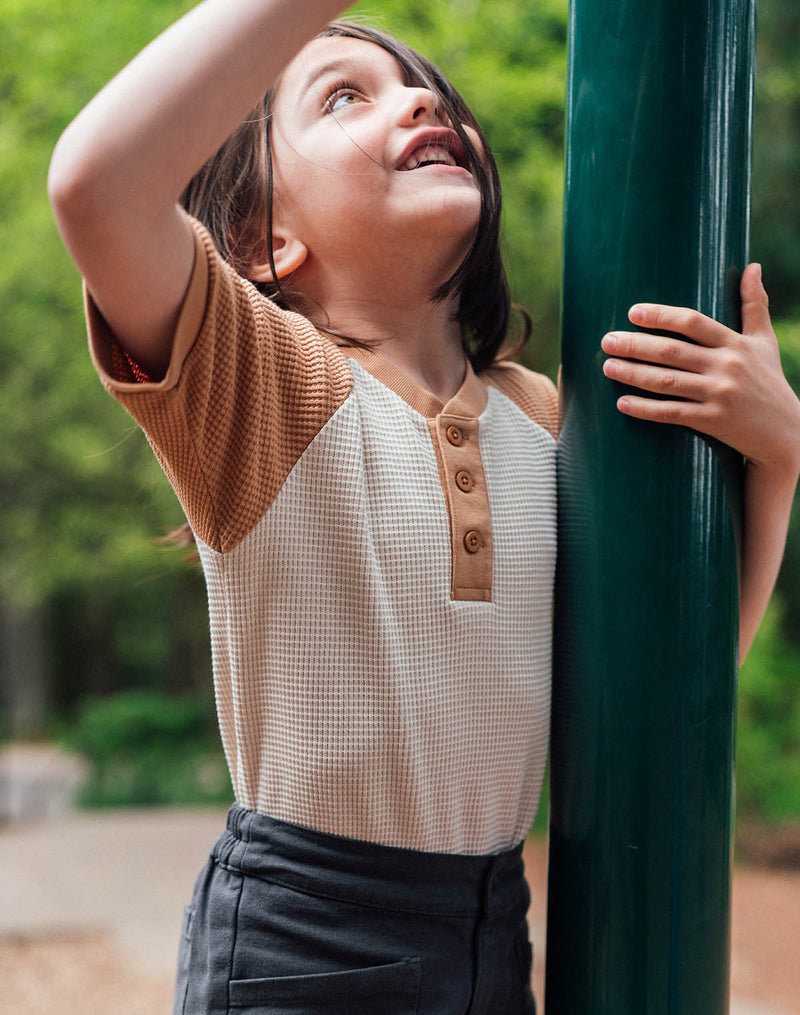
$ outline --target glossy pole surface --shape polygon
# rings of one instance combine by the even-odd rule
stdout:
[[[626,311],[637,300],[691,306],[730,325],[739,325],[738,281],[747,256],[754,23],[754,0],[574,0],[571,12],[562,352],[564,413],[559,450],[560,534],[553,711],[546,1015],[723,1015],[728,1011],[730,860],[738,609],[737,542],[741,463],[732,451],[686,430],[633,421],[615,409],[622,387],[603,377],[600,339],[609,329],[631,330]]]

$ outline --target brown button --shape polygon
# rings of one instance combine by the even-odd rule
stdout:
[[[469,492],[472,490],[474,483],[471,475],[467,470],[462,470],[457,472],[455,478],[456,484],[462,492]]]
[[[459,447],[463,443],[464,435],[460,427],[453,425],[449,425],[446,430],[446,436],[451,445]]]
[[[477,530],[469,530],[464,537],[464,544],[468,553],[475,554],[480,550],[482,543],[481,535]]]

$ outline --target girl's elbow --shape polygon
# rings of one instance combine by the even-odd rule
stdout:
[[[70,150],[63,135],[52,154],[47,181],[48,198],[60,224],[72,217],[79,217],[86,209],[86,205],[92,189],[86,164]]]
[[[96,152],[81,143],[80,137],[75,137],[72,125],[65,130],[54,149],[49,168],[47,183],[48,196],[60,229],[65,238],[74,231],[85,229],[93,220],[102,218],[105,213],[102,204],[107,177]]]

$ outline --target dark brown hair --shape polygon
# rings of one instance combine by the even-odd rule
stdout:
[[[455,318],[460,326],[465,350],[476,372],[495,362],[506,339],[511,307],[509,292],[499,244],[501,189],[496,163],[480,127],[462,97],[433,63],[402,42],[370,26],[335,21],[320,33],[321,37],[342,36],[376,44],[396,58],[407,85],[426,87],[437,96],[439,113],[456,131],[467,152],[470,168],[478,183],[482,198],[479,222],[472,247],[453,275],[430,294],[433,301],[458,296]],[[263,240],[272,236],[273,180],[271,149],[271,124],[275,85],[189,183],[180,200],[186,210],[205,224],[222,256],[245,278]],[[263,293],[287,309],[305,311],[297,295],[278,281],[258,286]],[[480,139],[486,155],[481,159],[461,124],[469,125]],[[514,353],[524,344],[530,333],[530,317],[522,310],[523,333]],[[266,253],[277,279],[270,241]],[[357,344],[359,336],[339,336]]]

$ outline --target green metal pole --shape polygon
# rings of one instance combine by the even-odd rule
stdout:
[[[602,376],[599,340],[608,329],[630,329],[626,311],[636,300],[691,306],[732,326],[739,323],[738,280],[747,255],[751,110],[755,22],[754,0],[573,0],[571,9],[562,349],[564,413],[559,449],[560,534],[553,711],[546,1015],[723,1015],[728,1011],[730,866],[738,605],[737,542],[741,465],[735,453],[692,432],[625,418],[614,406],[622,389]]]

